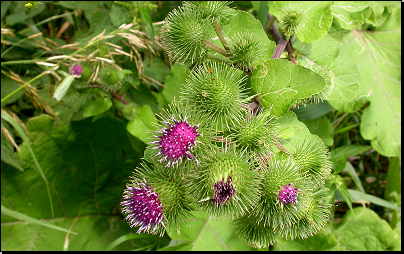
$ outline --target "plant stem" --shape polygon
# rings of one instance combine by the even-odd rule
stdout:
[[[1,66],[9,65],[26,64],[34,64],[38,62],[45,61],[47,61],[47,59],[33,59],[29,60],[19,60],[13,61],[1,62]]]
[[[223,35],[222,30],[218,24],[216,20],[214,22],[214,28],[217,35],[223,46],[226,51],[230,51],[230,50],[225,40]]]
[[[226,57],[229,57],[234,56],[232,54],[227,52],[224,50],[220,48],[208,41],[203,41],[207,46],[207,47],[220,54]]]
[[[277,45],[273,55],[272,58],[273,59],[278,59],[280,58],[282,54],[285,49],[288,42],[288,40],[286,40],[285,36],[282,36]]]
[[[116,92],[112,91],[110,91],[114,98],[115,98],[121,102],[125,105],[126,105],[130,104],[124,99],[122,95],[118,95]]]

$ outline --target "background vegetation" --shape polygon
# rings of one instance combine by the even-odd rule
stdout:
[[[161,47],[159,33],[162,22],[170,11],[180,5],[180,1],[154,1],[150,2],[90,1],[31,2],[1,1],[1,159],[1,250],[252,250],[234,235],[231,225],[227,220],[215,221],[197,213],[191,229],[184,228],[181,235],[159,236],[140,234],[130,228],[120,212],[120,203],[123,190],[133,169],[140,164],[150,131],[154,131],[155,114],[160,112],[176,97],[189,72],[187,68],[170,62]],[[333,6],[334,19],[329,34],[341,44],[341,49],[356,65],[359,71],[363,92],[344,105],[336,99],[333,103],[323,102],[293,109],[299,120],[307,126],[311,133],[318,135],[330,149],[334,166],[328,185],[335,193],[335,205],[331,222],[315,236],[305,240],[281,241],[269,249],[280,250],[401,250],[401,6],[399,2],[365,2],[349,6],[339,2]],[[71,81],[71,88],[60,102],[53,97],[56,88],[62,84],[71,67],[77,63],[83,64],[83,75],[94,81],[97,77],[98,69],[108,64],[117,69],[116,85],[127,88],[124,95],[109,88],[108,77],[99,76],[102,82],[85,82],[78,78]],[[268,6],[266,1],[235,1],[230,6],[254,15],[261,23],[269,38],[273,40],[273,32],[267,16]],[[345,34],[361,30],[369,34],[365,52],[359,52],[358,43]],[[313,56],[327,53],[323,44],[309,44]],[[379,85],[369,86],[374,73],[383,78]],[[296,39],[293,44],[296,49],[303,48]]]

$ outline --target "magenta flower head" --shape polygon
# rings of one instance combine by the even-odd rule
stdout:
[[[218,182],[213,184],[214,190],[214,196],[212,200],[212,204],[216,204],[218,206],[219,204],[223,205],[229,200],[233,197],[236,192],[236,191],[233,186],[232,183],[231,177],[229,177],[225,183],[224,179]]]
[[[134,186],[127,185],[126,189],[124,191],[123,196],[125,200],[121,203],[122,207],[122,213],[126,214],[126,219],[131,227],[137,226],[141,225],[137,232],[139,235],[142,231],[150,233],[154,233],[160,224],[164,227],[163,216],[163,212],[162,205],[158,198],[159,194],[154,192],[152,188],[147,184],[144,178],[144,182],[134,183]],[[150,231],[153,226],[152,232]]]
[[[299,193],[295,192],[300,190],[296,188],[293,188],[294,183],[290,183],[292,184],[285,185],[280,191],[278,195],[279,201],[283,204],[292,204],[296,211],[298,209],[294,206],[297,204],[297,198],[298,194]]]
[[[190,152],[196,145],[196,138],[202,135],[199,131],[199,124],[192,126],[187,120],[187,116],[182,119],[180,115],[178,120],[176,120],[173,115],[172,117],[173,124],[167,121],[162,122],[167,125],[160,130],[156,132],[161,135],[155,135],[153,136],[159,140],[149,143],[152,144],[158,144],[158,146],[153,148],[159,149],[157,156],[162,156],[159,162],[161,163],[164,161],[168,160],[166,167],[173,166],[177,164],[181,160],[185,158],[188,160],[194,159],[199,165],[199,162],[195,156]]]
[[[75,64],[73,68],[71,70],[71,74],[75,76],[80,76],[82,74],[83,70],[82,66],[78,64]]]

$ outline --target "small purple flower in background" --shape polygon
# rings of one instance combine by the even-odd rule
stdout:
[[[300,190],[296,188],[293,188],[293,183],[286,185],[280,191],[278,195],[278,197],[282,204],[292,204],[295,210],[297,210],[298,209],[294,206],[297,204],[297,198],[298,194],[299,193],[295,192]]]
[[[158,141],[150,142],[150,144],[160,144],[154,149],[160,149],[157,155],[162,155],[162,157],[159,161],[160,163],[163,161],[168,160],[166,167],[173,166],[185,157],[189,160],[192,158],[199,164],[199,162],[194,155],[191,154],[190,151],[196,144],[196,138],[202,135],[198,131],[199,125],[193,126],[190,125],[187,120],[187,116],[183,121],[180,116],[180,121],[177,121],[173,116],[174,125],[167,121],[164,123],[170,126],[167,128],[165,127],[161,130],[156,132],[163,134],[160,136],[153,136],[159,139]]]
[[[71,71],[71,74],[76,76],[80,76],[83,70],[81,66],[82,65],[76,64],[75,64]]]
[[[127,186],[123,194],[125,201],[121,202],[122,207],[122,213],[126,214],[126,219],[131,227],[141,225],[137,232],[139,234],[144,231],[149,233],[150,229],[154,224],[154,227],[151,233],[154,233],[160,223],[164,227],[163,216],[163,212],[162,205],[158,198],[158,193],[155,193],[152,188],[148,185],[144,178],[144,182],[138,183],[136,181],[137,187]]]
[[[214,190],[215,190],[214,197],[212,200],[212,204],[214,203],[218,206],[219,204],[223,205],[229,200],[233,197],[236,191],[232,185],[232,181],[230,176],[225,183],[224,179],[221,179],[223,180],[213,184]]]

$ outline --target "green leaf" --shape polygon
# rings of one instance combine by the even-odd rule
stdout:
[[[170,238],[180,240],[192,242],[192,248],[189,250],[196,251],[224,251],[235,250],[239,251],[246,250],[254,250],[254,249],[245,245],[242,240],[237,238],[233,231],[230,220],[226,219],[222,219],[218,221],[212,220],[198,212],[194,212],[195,220],[187,222],[190,225],[180,224],[180,232],[179,236],[176,231],[169,234]]]
[[[334,230],[341,250],[350,251],[372,251],[401,250],[401,241],[400,237],[390,226],[386,221],[382,219],[373,211],[366,208],[358,207],[353,209],[353,211],[348,211],[341,222],[340,226]]]
[[[302,121],[309,129],[311,133],[316,135],[320,137],[323,141],[325,145],[330,146],[334,145],[333,132],[333,128],[331,124],[326,116],[322,116],[322,117],[316,119],[308,120],[304,120]]]
[[[295,31],[297,38],[301,41],[305,43],[309,43],[314,41],[318,39],[327,34],[331,26],[333,18],[330,8],[336,3],[332,1],[303,1],[299,2],[291,1],[269,1],[268,4],[270,13],[275,16],[280,20],[285,13],[285,10],[293,8],[301,11],[302,19],[300,24],[298,25],[299,27],[298,31]]]
[[[351,197],[348,191],[348,189],[345,183],[341,177],[342,176],[336,175],[335,184],[336,188],[336,192],[337,191],[341,194],[344,199],[350,210],[352,210],[352,202]]]
[[[125,23],[129,23],[130,21],[129,17],[127,14],[126,10],[123,8],[114,4],[113,4],[109,13],[109,16],[112,24],[117,27]]]
[[[371,14],[371,10],[372,9],[368,8],[370,1],[337,1],[331,8],[332,13],[333,17],[337,20],[342,28],[348,30],[352,30],[360,27]]]
[[[144,105],[139,108],[136,118],[128,123],[127,125],[127,129],[130,134],[136,137],[146,144],[151,141],[148,138],[152,136],[152,132],[156,130],[156,129],[152,124],[152,123],[156,123],[157,121],[153,112],[149,106],[148,105]]]
[[[345,167],[343,171],[348,173],[351,177],[357,188],[363,193],[365,193],[365,191],[361,182],[360,178],[359,178],[357,173],[355,169],[349,161],[347,161],[345,165]]]
[[[7,208],[2,205],[1,206],[1,214],[4,215],[14,218],[18,220],[23,221],[34,224],[50,228],[60,231],[65,232],[72,233],[77,235],[77,233],[66,229],[61,227],[56,226],[52,224],[41,221],[26,215],[12,210]]]
[[[367,151],[372,147],[370,146],[351,145],[348,145],[344,146],[338,147],[332,150],[331,153],[332,160],[334,167],[334,173],[338,173],[342,172],[345,167],[345,163],[347,162],[348,157],[349,157],[361,154]]]
[[[255,91],[261,96],[260,101],[260,106],[266,109],[271,109],[272,114],[277,117],[284,115],[295,101],[299,99],[307,98],[314,94],[320,93],[326,84],[324,79],[316,73],[299,65],[295,65],[288,61],[277,59],[273,59],[262,65],[258,65],[254,71],[251,80],[251,84]]]
[[[119,202],[128,177],[140,161],[140,154],[136,153],[132,148],[122,123],[109,117],[105,117],[93,122],[88,118],[82,121],[72,122],[70,126],[62,125],[55,126],[55,121],[48,115],[43,115],[29,119],[26,126],[30,135],[30,144],[43,170],[44,174],[51,184],[51,191],[54,208],[54,217],[57,218],[65,216],[76,217],[81,211],[83,215],[100,214],[108,214],[112,212]],[[49,202],[45,191],[46,185],[33,166],[33,162],[28,146],[25,142],[20,148],[20,154],[21,164],[24,168],[24,172],[16,174],[17,170],[2,170],[2,197],[13,210],[35,218],[51,219],[52,215],[49,209]]]
[[[189,74],[189,69],[185,66],[180,65],[178,64],[174,64],[171,69],[170,73],[166,77],[164,83],[165,88],[163,89],[162,94],[167,102],[170,103],[174,98],[175,97],[179,98],[181,88]]]
[[[19,162],[17,158],[16,159],[16,154],[14,153],[13,146],[9,140],[7,139],[2,130],[1,135],[1,161],[6,163],[21,171],[24,171]]]
[[[1,97],[2,99],[20,87],[20,83],[9,78],[3,75],[1,75]],[[21,97],[24,93],[22,90],[20,90],[9,98],[7,99],[8,100],[4,103],[1,104],[6,105],[14,102]]]
[[[300,239],[296,239],[292,241],[291,240],[281,239],[274,245],[274,251],[334,251],[339,250],[338,245],[337,239],[335,235],[332,231],[331,227],[327,225],[315,235],[304,240]]]
[[[367,140],[371,140],[371,144],[377,152],[385,156],[397,156],[401,154],[401,23],[397,20],[402,16],[399,10],[394,10],[389,19],[377,31],[368,31],[364,32],[355,30],[344,34],[342,38],[343,44],[340,50],[344,53],[357,65],[361,76],[361,82],[363,89],[356,102],[361,101],[365,98],[370,101],[370,106],[366,108],[363,113],[360,128],[361,135]]]
[[[57,100],[60,101],[66,94],[72,83],[74,79],[75,78],[71,75],[67,75],[65,78],[59,85],[56,89],[53,97]]]
[[[302,51],[302,55],[298,58],[303,66],[312,70],[328,78],[327,82],[328,82],[327,86],[332,88],[330,93],[326,97],[327,100],[348,101],[355,99],[362,89],[360,82],[361,78],[357,67],[352,60],[339,50],[340,45],[330,36],[326,35],[310,44],[295,43],[293,46]]]
[[[304,107],[295,108],[291,110],[295,113],[300,121],[309,120],[311,120],[319,118],[334,110],[333,106],[332,108],[326,101],[324,102],[306,104]]]
[[[394,192],[401,193],[401,157],[394,157],[390,159],[387,177],[387,182],[385,192],[385,199],[388,200],[392,198],[388,196]]]
[[[257,58],[257,63],[265,62],[271,59],[276,46],[275,42],[271,41],[268,37],[264,30],[262,24],[255,17],[250,14],[239,10],[235,10],[236,16],[232,18],[230,22],[222,28],[223,33],[224,37],[231,38],[239,33],[244,33],[248,32],[248,33],[252,34],[258,38],[259,45],[263,51],[261,55]],[[224,47],[221,44],[220,47]]]
[[[390,202],[372,195],[357,191],[356,190],[348,189],[349,192],[353,201],[364,201],[362,200],[368,201],[374,204],[388,208],[399,211],[401,211],[401,207],[399,207],[394,204]]]
[[[313,136],[310,132],[310,131],[304,123],[298,120],[296,115],[293,111],[288,111],[286,114],[275,121],[279,126],[277,130],[278,135],[283,139],[288,139],[293,136],[298,136],[303,138],[307,136]]]
[[[112,104],[112,103],[111,99],[107,98],[99,98],[99,99],[92,101],[86,105],[83,114],[84,117],[89,117],[97,115],[105,112],[111,108]]]

